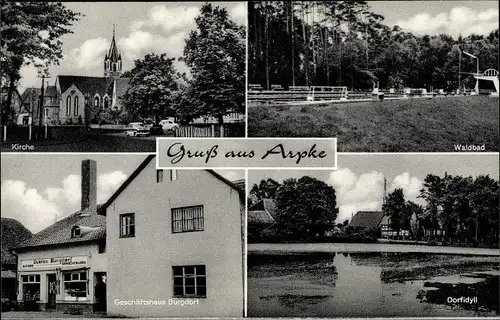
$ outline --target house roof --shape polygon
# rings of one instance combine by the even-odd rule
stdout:
[[[274,219],[276,218],[276,205],[274,200],[270,198],[265,198],[258,201],[258,202],[253,205],[249,207],[248,211],[264,211],[268,212],[270,216]]]
[[[34,235],[22,224],[18,221],[14,219],[8,218],[1,218],[1,264],[16,264],[16,256],[11,253],[10,249],[17,246],[21,243],[27,240]]]
[[[382,219],[384,215],[384,213],[380,211],[358,211],[354,216],[351,221],[349,225],[349,226],[356,227],[360,227],[369,229],[370,228],[375,228],[379,226]]]
[[[17,250],[33,247],[52,245],[56,245],[72,243],[87,242],[101,239],[105,239],[106,233],[105,227],[106,225],[106,217],[93,212],[78,211],[57,222],[36,234],[31,238],[18,245],[16,248]],[[71,231],[74,226],[82,226],[96,228],[96,229],[79,237],[75,238],[71,238]],[[99,211],[101,206],[97,206]]]
[[[267,224],[271,224],[275,222],[274,218],[270,215],[268,211],[264,210],[249,210],[247,214],[248,225],[249,224],[254,224],[258,223]]]
[[[385,214],[380,223],[380,225],[389,225],[390,223],[390,217],[386,215]]]
[[[56,96],[57,94],[56,87],[54,86],[48,86],[44,94],[46,96]]]
[[[236,180],[232,181],[232,185],[233,184],[238,188],[243,191],[245,191],[245,179],[238,179],[240,180]]]
[[[127,179],[108,200],[104,203],[100,209],[100,213],[106,215],[106,209],[128,186],[142,171],[155,157],[157,155],[148,155],[145,159],[139,166]],[[212,170],[205,170],[218,179],[237,191],[240,196],[240,200],[244,199],[245,195],[243,190],[241,190],[235,185],[230,181],[225,178],[216,172]]]
[[[98,93],[102,96],[106,93],[108,87],[111,82],[111,78],[99,77],[76,76],[68,75],[59,75],[58,80],[61,91],[63,93],[74,84],[81,92],[85,94],[89,94],[92,96]]]

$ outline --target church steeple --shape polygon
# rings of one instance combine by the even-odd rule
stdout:
[[[119,77],[122,71],[122,62],[121,55],[118,49],[115,38],[115,25],[113,25],[113,35],[110,47],[105,57],[104,64],[104,76],[107,77],[115,78]]]

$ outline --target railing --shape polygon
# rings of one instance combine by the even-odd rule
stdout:
[[[245,137],[245,123],[227,123],[229,124],[217,125],[214,124],[210,125],[181,125],[178,129],[174,131],[175,137]]]

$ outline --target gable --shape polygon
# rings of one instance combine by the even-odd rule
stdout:
[[[100,214],[106,215],[106,210],[125,190],[150,164],[156,169],[156,164],[151,162],[155,157],[155,155],[148,155],[145,159],[139,166],[127,179],[110,198],[106,202],[102,207]],[[219,174],[212,170],[204,170],[217,179],[221,181],[226,184],[234,190],[239,194],[240,202],[244,204],[245,198],[244,191],[240,190],[239,188]]]

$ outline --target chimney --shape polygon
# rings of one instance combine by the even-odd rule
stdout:
[[[92,214],[97,212],[97,174],[96,161],[92,160],[82,160],[81,171],[82,180],[81,189],[82,193],[81,202],[81,212],[85,211]]]

